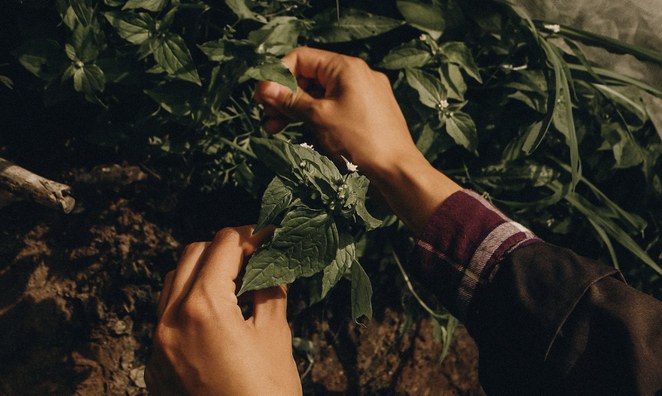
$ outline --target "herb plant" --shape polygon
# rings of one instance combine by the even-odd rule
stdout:
[[[662,270],[659,265],[662,182],[660,178],[662,143],[640,98],[644,93],[662,98],[662,89],[592,63],[582,52],[582,45],[600,46],[612,52],[629,54],[643,61],[662,64],[662,54],[549,21],[533,21],[514,5],[499,1],[416,0],[340,2],[233,0],[214,2],[200,0],[58,0],[51,4],[29,4],[55,22],[50,26],[23,25],[23,35],[14,49],[15,60],[37,79],[18,78],[3,69],[0,83],[17,90],[37,89],[45,105],[92,103],[96,120],[80,138],[139,154],[181,159],[180,167],[163,171],[192,176],[184,178],[205,191],[233,185],[263,197],[257,228],[276,223],[275,236],[249,260],[241,292],[302,279],[314,302],[321,300],[344,276],[352,281],[352,317],[370,316],[371,283],[359,261],[360,256],[379,257],[402,269],[406,286],[440,327],[439,333],[447,341],[456,322],[422,301],[399,262],[412,240],[401,232],[402,226],[391,214],[382,223],[366,211],[367,179],[353,171],[341,172],[328,158],[301,144],[307,140],[302,126],[294,123],[273,139],[260,129],[261,109],[251,101],[253,80],[271,80],[296,89],[296,80],[278,58],[299,45],[321,47],[359,57],[388,74],[418,148],[431,163],[465,185],[476,190],[545,239],[613,263],[637,287],[659,296],[662,289]]]

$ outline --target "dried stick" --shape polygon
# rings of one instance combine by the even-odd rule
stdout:
[[[65,213],[69,213],[74,209],[75,201],[71,194],[70,187],[66,185],[45,178],[35,174],[15,164],[0,157],[0,192],[5,191],[0,195],[1,201],[9,203],[11,200],[10,194],[19,199],[24,199],[36,202],[51,208],[62,210]]]

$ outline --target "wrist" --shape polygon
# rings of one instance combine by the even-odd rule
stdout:
[[[443,201],[454,193],[462,189],[460,186],[430,164],[421,153],[416,150],[390,159],[388,163],[370,168],[368,176],[383,196],[391,208],[406,225],[417,235],[421,235],[429,218]]]

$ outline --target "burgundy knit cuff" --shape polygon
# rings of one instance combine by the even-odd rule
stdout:
[[[470,190],[462,190],[451,195],[438,207],[426,226],[423,236],[418,242],[414,254],[414,259],[419,261],[417,273],[425,279],[425,283],[433,288],[446,308],[459,319],[464,319],[474,296],[479,288],[490,280],[496,266],[503,261],[506,255],[518,248],[542,241],[526,228],[505,216],[480,195]]]

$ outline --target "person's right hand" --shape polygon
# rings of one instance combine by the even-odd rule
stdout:
[[[412,140],[405,120],[393,94],[389,80],[384,74],[373,70],[361,59],[307,47],[299,47],[282,59],[299,81],[299,87],[295,93],[280,84],[266,81],[259,83],[255,95],[256,101],[264,105],[269,117],[263,128],[271,133],[279,131],[291,120],[304,120],[316,133],[316,142],[320,144],[325,152],[337,160],[342,155],[358,166],[360,172],[378,179],[394,171],[397,165],[407,161],[420,160],[421,156]]]
[[[283,58],[284,63],[298,80],[296,93],[275,82],[262,82],[258,84],[254,99],[263,105],[268,118],[264,125],[266,132],[277,133],[292,120],[302,120],[315,132],[315,141],[321,145],[322,151],[337,160],[341,154],[358,166],[359,172],[365,174],[377,187],[396,214],[418,235],[422,234],[428,219],[445,198],[461,188],[431,166],[415,146],[402,113],[396,101],[388,78],[382,73],[373,70],[361,59],[316,49],[302,47],[294,50]]]

